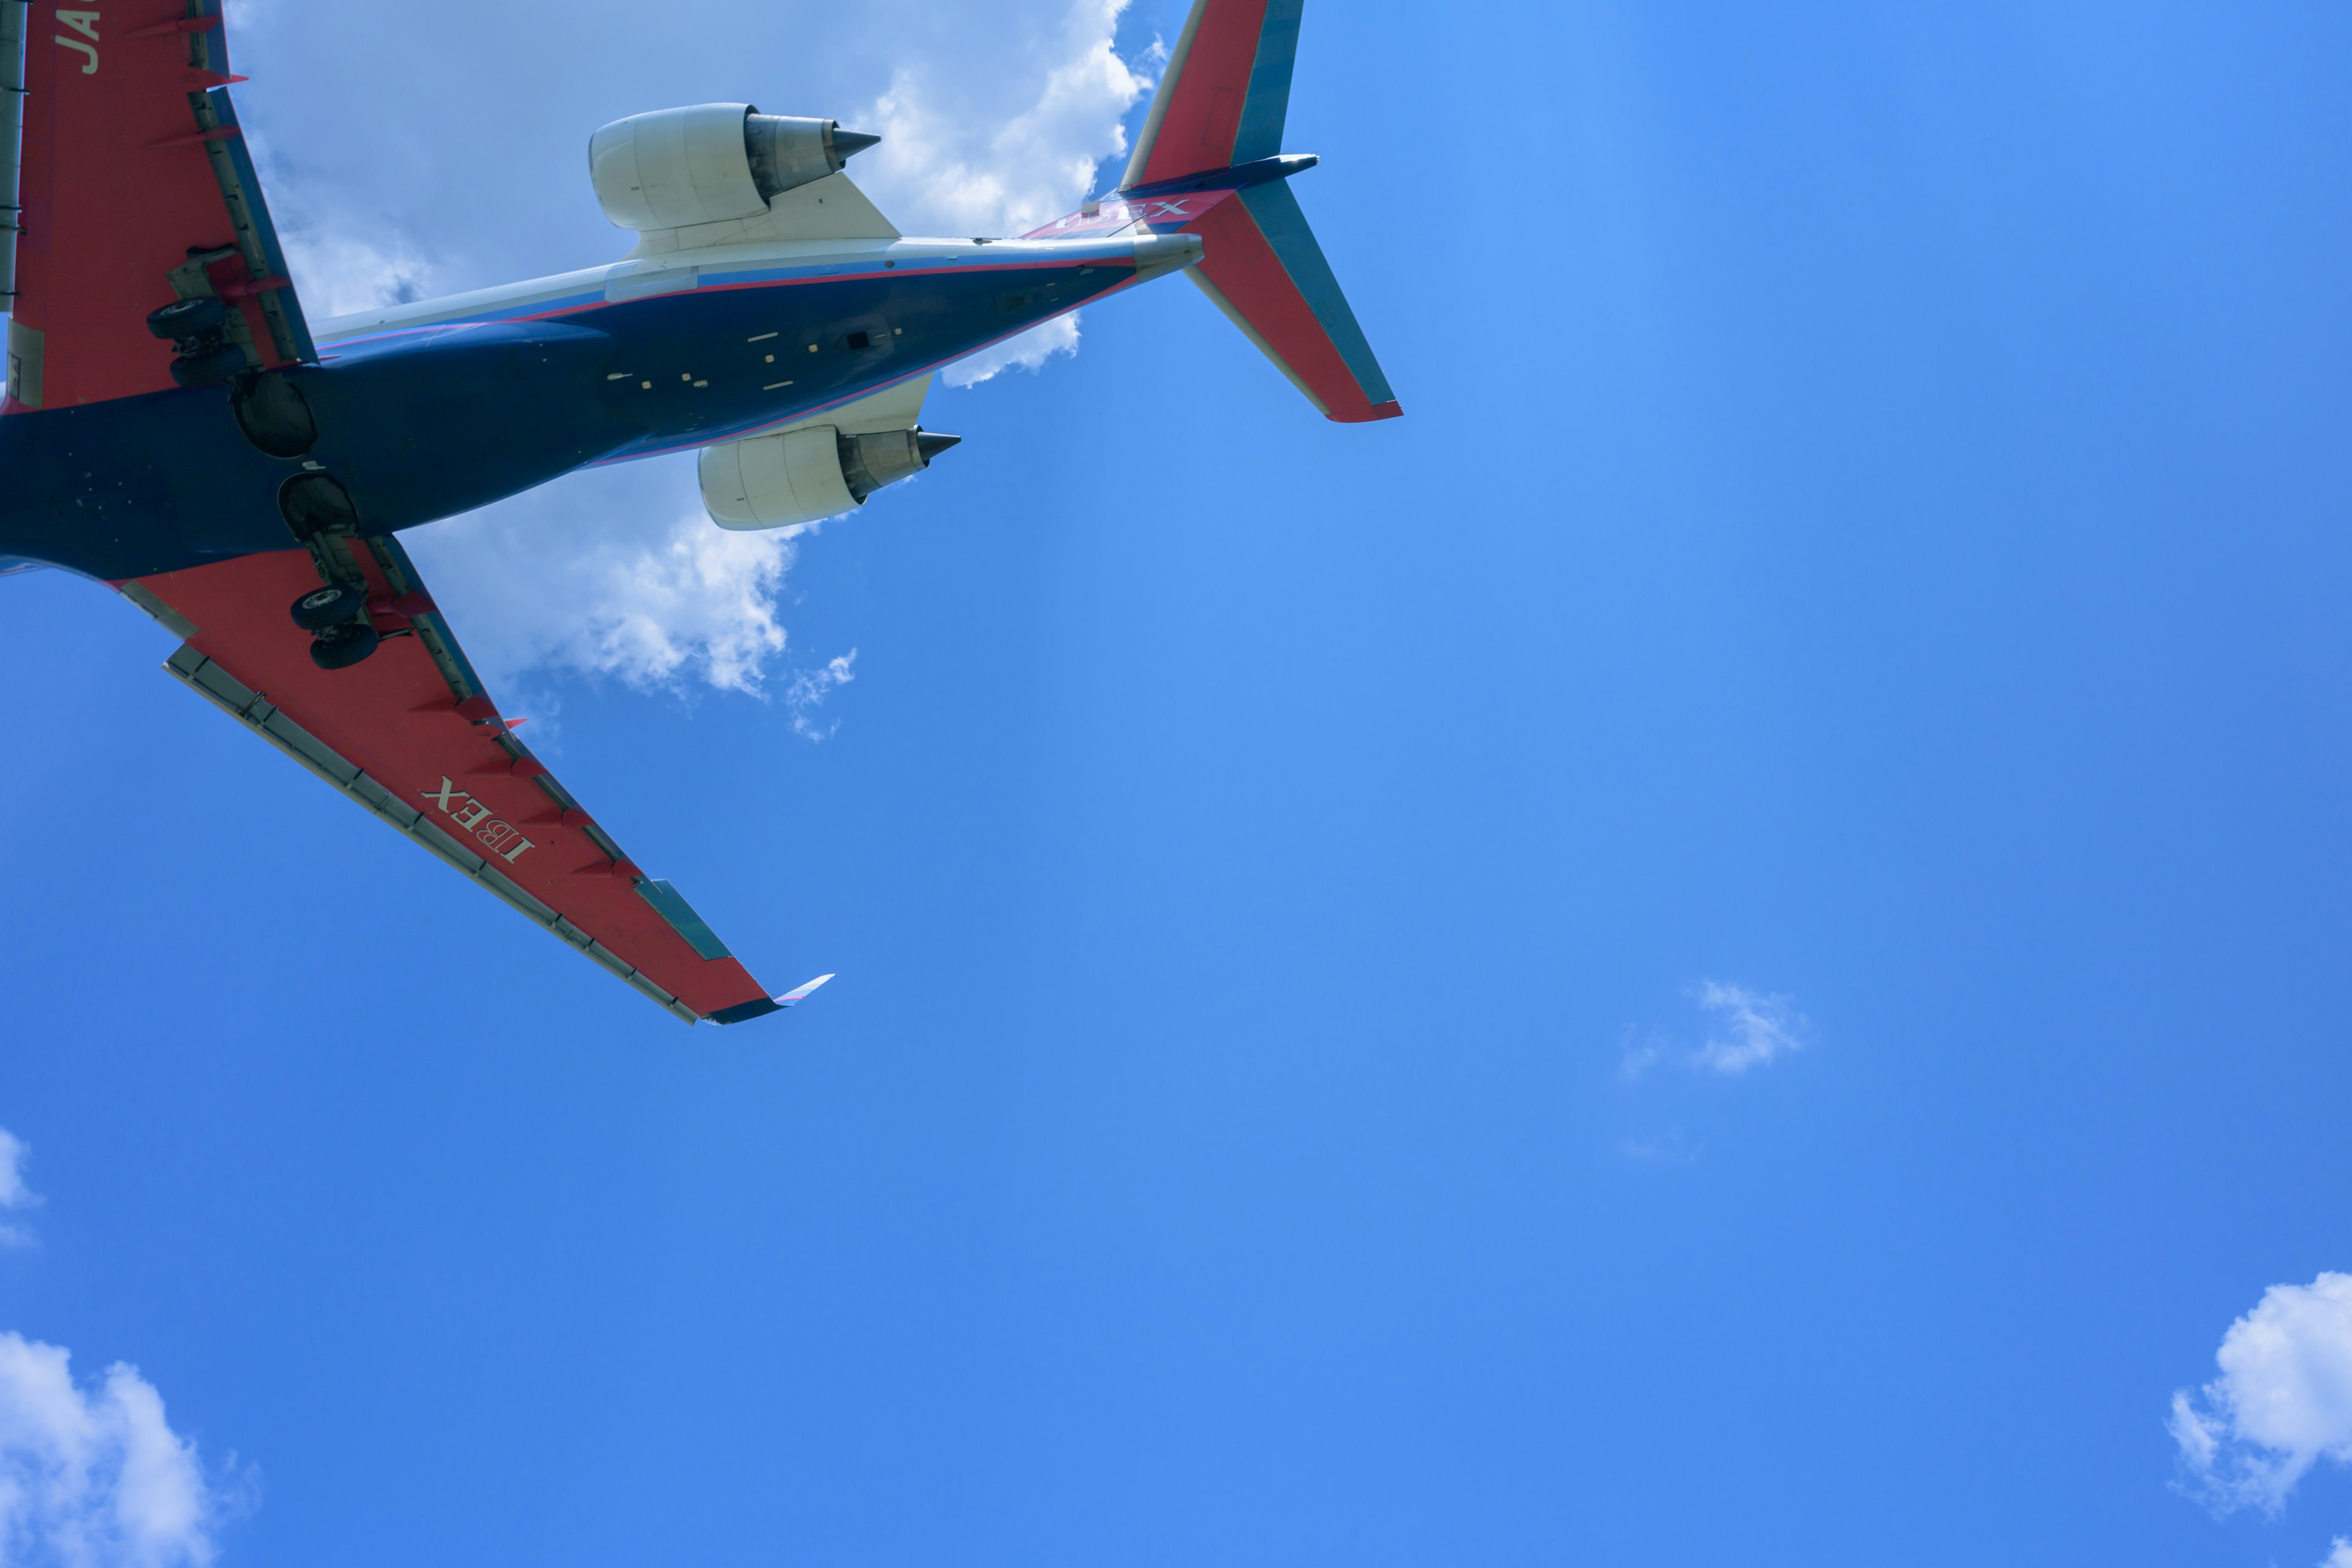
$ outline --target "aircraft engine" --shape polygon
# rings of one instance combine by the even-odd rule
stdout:
[[[709,104],[636,115],[607,124],[593,134],[590,149],[592,179],[604,213],[616,226],[632,230],[662,229],[747,217],[764,213],[772,196],[841,171],[847,158],[879,142],[879,137],[842,131],[834,121],[768,116],[748,104]]]
[[[809,523],[856,510],[875,490],[928,468],[932,458],[962,439],[914,428],[847,436],[832,427],[815,426],[704,447],[699,459],[699,479],[707,510],[719,526],[737,530],[760,530]]]

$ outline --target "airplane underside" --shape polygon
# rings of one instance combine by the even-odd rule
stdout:
[[[235,381],[0,418],[0,468],[10,479],[0,503],[0,556],[20,556],[116,582],[300,543],[300,492],[329,480],[345,494],[359,536],[383,535],[472,510],[591,464],[704,446],[872,394],[1135,280],[1135,262],[1092,253],[951,270],[874,266],[875,277],[719,286],[520,319],[441,325],[321,345],[321,361]]]
[[[607,218],[635,239],[626,258],[562,275],[311,323],[276,235],[232,97],[223,0],[131,0],[28,31],[22,0],[0,0],[0,312],[6,313],[6,388],[0,403],[0,571],[51,563],[107,582],[179,639],[165,669],[320,780],[683,1021],[735,1024],[794,1005],[827,977],[772,995],[668,881],[647,875],[515,731],[396,535],[595,464],[698,449],[698,484],[715,528],[781,529],[850,514],[956,441],[919,423],[933,371],[1034,325],[1147,279],[1183,270],[1322,416],[1360,425],[1402,412],[1288,184],[1318,160],[1281,148],[1302,0],[1195,0],[1118,188],[1017,238],[908,238],[865,197],[844,167],[877,137],[730,100],[627,116],[590,136],[588,181]]]

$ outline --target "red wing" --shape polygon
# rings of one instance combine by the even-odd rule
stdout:
[[[254,555],[119,584],[184,641],[165,668],[337,787],[684,1019],[731,1023],[775,1010],[777,1005],[669,885],[645,878],[499,717],[397,542],[386,538],[342,542],[371,587],[371,617],[383,637],[374,655],[344,670],[324,671],[311,662],[309,636],[290,623],[287,607],[321,581],[310,553],[299,549]]]
[[[214,294],[231,305],[227,333],[257,365],[315,357],[228,94],[228,62],[216,0],[39,0],[30,10],[26,44],[17,290],[9,334],[9,399],[17,405],[53,408],[171,389],[173,346],[147,331],[146,314],[177,298]]]

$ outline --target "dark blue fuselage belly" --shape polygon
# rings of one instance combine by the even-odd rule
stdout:
[[[708,445],[816,413],[932,369],[1132,279],[1132,269],[1075,258],[1069,263],[707,289],[568,310],[556,316],[430,327],[322,347],[322,363],[288,369],[317,424],[317,441],[299,458],[272,458],[246,437],[222,385],[0,417],[0,557],[25,556],[114,582],[298,544],[277,505],[279,487],[302,471],[328,473],[351,494],[365,534],[384,534],[479,507],[590,464]]]

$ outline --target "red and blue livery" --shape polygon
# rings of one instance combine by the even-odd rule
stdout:
[[[313,321],[289,271],[235,110],[220,0],[0,0],[0,100],[1,180],[0,306],[8,310],[6,391],[0,425],[0,572],[52,565],[106,581],[182,639],[165,668],[336,788],[686,1021],[738,1022],[794,1005],[829,976],[772,997],[668,882],[647,876],[521,741],[478,676],[397,536],[585,467],[693,447],[716,527],[782,528],[847,512],[956,443],[919,424],[924,395],[938,368],[1140,281],[1185,271],[1330,420],[1393,417],[1400,407],[1287,184],[1316,160],[1280,151],[1302,0],[1196,0],[1118,191],[1018,238],[905,237],[848,180],[846,162],[875,141],[827,121],[765,115],[751,103],[711,103],[631,117],[591,138],[590,180],[607,216],[637,241],[623,260],[476,293]]]

